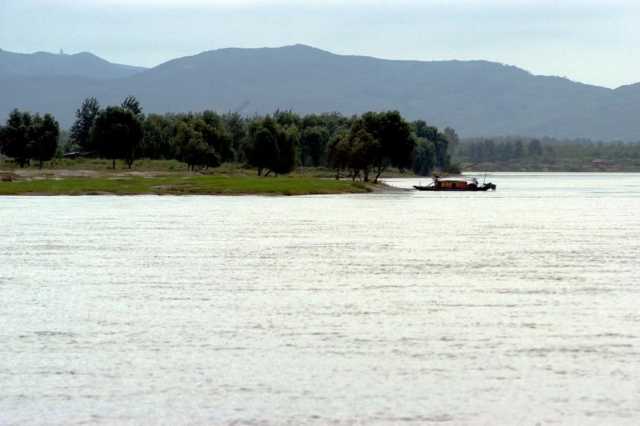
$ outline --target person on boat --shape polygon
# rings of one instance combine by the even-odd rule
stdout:
[[[478,183],[477,179],[474,176],[470,181],[468,187],[472,190],[477,190],[479,186]]]

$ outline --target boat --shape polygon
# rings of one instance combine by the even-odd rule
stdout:
[[[478,180],[473,177],[468,178],[466,177],[450,177],[442,178],[435,176],[430,184],[422,186],[423,185],[418,185],[414,186],[415,189],[421,191],[483,191],[496,190],[497,186],[491,182],[479,184]]]

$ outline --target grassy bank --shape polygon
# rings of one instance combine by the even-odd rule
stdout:
[[[118,177],[81,177],[59,178],[39,178],[27,180],[18,180],[11,182],[0,182],[0,195],[138,195],[145,194],[168,195],[293,195],[359,193],[371,191],[371,186],[356,182],[300,177],[270,177],[264,178],[245,176],[173,176],[151,177],[132,176]]]
[[[137,173],[171,175],[181,175],[190,174],[186,164],[176,160],[159,160],[141,159],[134,162],[131,169],[127,167],[126,163],[120,160],[116,161],[116,170],[112,169],[112,160],[86,158],[77,159],[55,159],[46,163],[41,171],[36,164],[21,168],[11,161],[0,161],[0,172],[12,172],[27,175],[57,175],[61,172],[68,175],[79,174],[73,172],[92,172],[99,175],[108,176]],[[196,174],[207,175],[238,176],[256,176],[256,169],[248,168],[238,163],[224,163],[219,167],[199,170]],[[318,167],[296,167],[289,176],[320,177],[330,178],[335,176],[335,171],[330,169]]]

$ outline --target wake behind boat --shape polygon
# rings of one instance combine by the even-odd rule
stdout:
[[[439,178],[437,175],[430,184],[424,186],[418,185],[414,186],[415,189],[421,191],[481,191],[496,190],[496,185],[491,182],[480,184],[476,178],[456,177]]]

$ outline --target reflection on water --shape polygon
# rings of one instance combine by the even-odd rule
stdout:
[[[405,192],[346,196],[282,197],[0,197],[0,423],[47,423],[346,424],[444,423],[449,424],[637,424],[640,417],[640,217],[640,175],[497,174],[488,178],[499,185],[496,193],[427,193]],[[390,180],[393,185],[411,187],[418,180]]]

